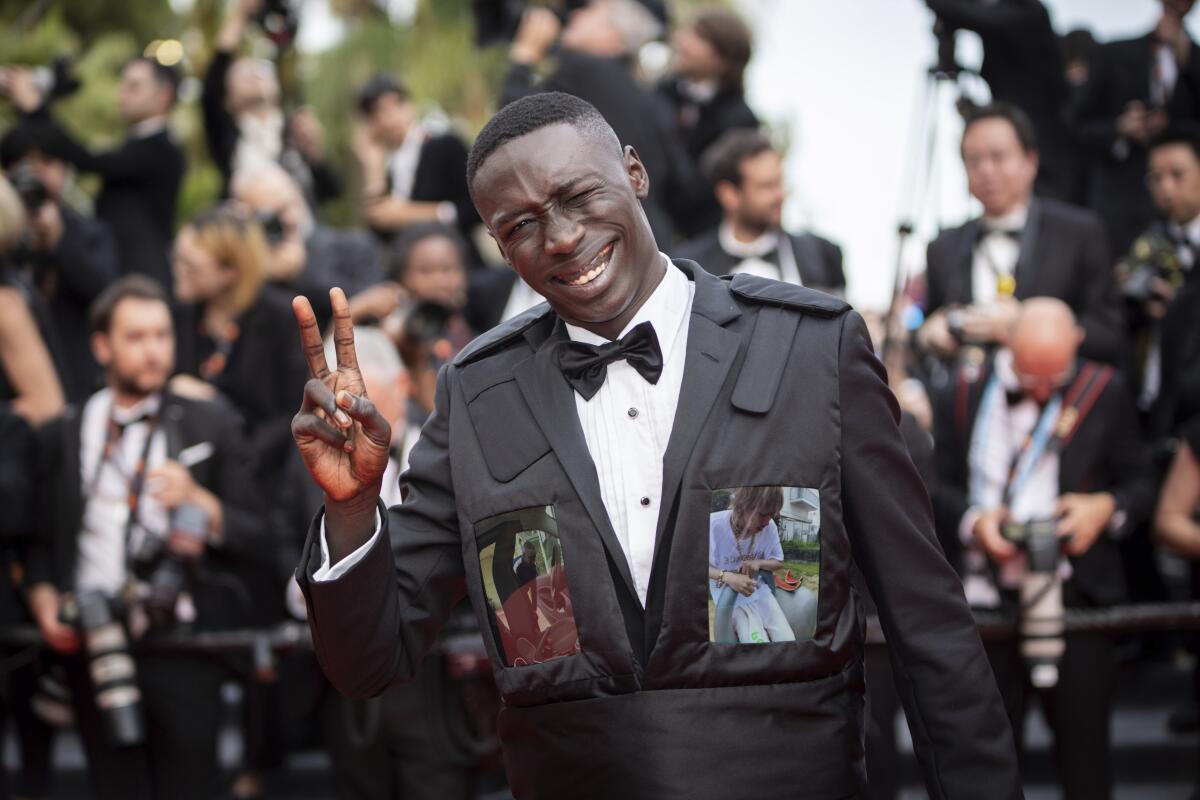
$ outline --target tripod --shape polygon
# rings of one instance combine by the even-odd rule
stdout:
[[[961,113],[965,104],[974,104],[968,84],[971,78],[983,84],[977,72],[960,66],[955,57],[955,31],[945,26],[939,17],[935,22],[933,30],[938,44],[938,61],[926,70],[924,86],[913,115],[916,123],[911,133],[905,159],[908,169],[902,186],[905,192],[900,221],[897,228],[898,237],[892,294],[884,319],[885,330],[881,353],[885,366],[895,349],[897,336],[893,332],[909,277],[905,262],[906,249],[912,236],[941,206],[942,159],[938,157],[942,133],[941,112],[950,98]]]

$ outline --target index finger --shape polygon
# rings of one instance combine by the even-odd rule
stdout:
[[[329,291],[333,314],[333,336],[338,370],[345,368],[357,370],[358,366],[354,343],[353,322],[351,316],[348,302],[343,291],[340,287],[335,287]]]
[[[310,374],[314,378],[321,380],[328,376],[330,372],[326,358],[318,324],[310,303],[305,296],[295,296],[292,303],[293,311],[299,327],[301,343]]]

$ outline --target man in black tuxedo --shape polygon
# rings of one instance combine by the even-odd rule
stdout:
[[[501,93],[501,106],[538,91],[559,91],[575,95],[594,105],[618,134],[619,139],[634,147],[651,173],[656,176],[656,185],[644,203],[657,240],[671,243],[682,235],[693,235],[697,212],[703,220],[708,194],[694,160],[689,157],[667,102],[637,82],[633,68],[640,48],[660,35],[662,25],[650,10],[637,0],[590,0],[573,10],[564,26],[555,13],[546,7],[532,6],[526,10],[509,51],[509,67]],[[553,53],[556,67],[544,80],[539,81],[533,69]]]
[[[219,689],[228,672],[219,662],[185,656],[135,655],[146,733],[144,744],[119,746],[108,737],[77,631],[59,617],[66,597],[100,593],[110,600],[140,595],[168,563],[182,565],[188,576],[179,595],[151,593],[151,600],[134,602],[126,620],[131,635],[154,639],[186,625],[201,630],[238,626],[249,612],[232,573],[241,562],[269,559],[270,538],[250,477],[238,419],[227,405],[183,399],[164,392],[173,364],[173,329],[166,294],[155,282],[143,276],[126,276],[107,288],[95,302],[93,347],[106,372],[108,386],[41,431],[43,463],[39,464],[39,530],[28,562],[29,606],[48,646],[61,656],[69,677],[76,718],[87,755],[94,795],[101,798],[211,798],[216,790],[218,728],[222,717]],[[203,525],[183,526],[184,514]],[[150,552],[160,554],[151,566]]]
[[[897,428],[898,412],[861,320],[843,301],[812,290],[746,275],[723,279],[660,253],[640,204],[650,179],[632,147],[623,147],[595,108],[571,95],[547,92],[508,105],[483,129],[474,146],[467,175],[481,214],[509,264],[548,301],[474,341],[441,371],[436,408],[410,456],[403,504],[384,511],[378,501],[391,431],[362,392],[346,300],[334,291],[336,372],[329,371],[310,307],[299,297],[294,306],[313,375],[292,429],[309,471],[325,491],[325,512],[312,523],[298,572],[319,659],[335,687],[351,696],[369,696],[412,676],[453,606],[468,595],[481,624],[504,705],[498,720],[511,787],[516,797],[700,797],[737,789],[757,797],[855,797],[863,787],[862,607],[849,586],[853,564],[862,569],[888,636],[916,746],[933,797],[1020,797],[1010,729],[956,577],[936,545],[926,496]],[[820,602],[814,629],[800,642],[744,645],[712,642],[708,540],[714,489],[784,484],[820,487]],[[536,616],[495,597],[526,598],[512,586],[516,536],[537,538],[541,562]],[[500,634],[527,624],[544,634],[526,650]]]
[[[1082,335],[1068,306],[1053,298],[1033,298],[1024,302],[1007,346],[983,365],[965,364],[938,404],[935,435],[939,481],[936,502],[943,541],[965,549],[961,562],[968,600],[975,606],[999,608],[1017,618],[1030,597],[1057,597],[1058,608],[1103,608],[1126,600],[1119,540],[1136,533],[1152,511],[1156,489],[1137,414],[1125,384],[1112,367],[1076,358]],[[1101,634],[1078,633],[1065,635],[1065,649],[1049,660],[1057,663],[1057,680],[1049,678],[1044,663],[1028,668],[1022,661],[1030,646],[1011,641],[989,645],[989,654],[1019,742],[1023,728],[1026,694],[1037,688],[1054,735],[1059,777],[1067,798],[1092,799],[1110,796],[1109,722],[1115,673],[1112,640]],[[1030,581],[1039,579],[1027,550],[1014,541],[1014,531],[1049,520],[1062,546],[1054,546],[1053,585],[1032,593]]]
[[[1112,362],[1119,356],[1123,339],[1122,315],[1109,253],[1100,221],[1093,213],[1054,200],[1034,196],[1032,191],[1039,163],[1034,129],[1026,114],[1011,105],[998,103],[975,110],[966,123],[961,146],[970,192],[983,205],[983,216],[941,233],[927,249],[925,313],[928,317],[916,337],[919,346],[940,356],[955,356],[964,344],[988,347],[1003,345],[1023,299],[1034,296],[1058,297],[1072,308],[1086,333],[1081,352],[1087,357]]]
[[[1103,43],[1095,52],[1087,81],[1066,109],[1068,123],[1091,157],[1087,205],[1101,215],[1113,253],[1125,253],[1134,239],[1156,215],[1145,181],[1148,143],[1170,122],[1185,122],[1200,119],[1200,48],[1189,37],[1183,22],[1196,0],[1162,0],[1162,14],[1154,30],[1139,38]]]
[[[696,261],[715,275],[747,273],[817,289],[844,297],[845,285],[841,250],[836,244],[810,233],[792,234],[782,229],[782,214],[785,197],[782,160],[765,134],[750,130],[735,130],[728,133],[706,153],[703,164],[705,174],[722,209],[723,217],[719,227],[680,247],[680,257]]]
[[[1080,166],[1075,156],[1076,146],[1062,118],[1062,109],[1069,95],[1059,41],[1042,0],[1003,0],[987,3],[970,0],[926,0],[926,4],[948,27],[973,31],[980,36],[984,52],[980,75],[987,82],[993,100],[1011,103],[1028,114],[1037,132],[1040,161],[1035,187],[1036,195],[1079,204],[1085,199],[1076,193],[1081,181],[1076,172]]]
[[[51,120],[48,111],[49,98],[43,97],[26,69],[7,70],[4,83],[8,97],[21,112],[42,120],[55,129],[62,144],[62,157],[82,171],[98,174],[103,183],[96,201],[96,215],[110,225],[116,240],[122,274],[138,273],[152,277],[168,288],[171,284],[168,256],[173,234],[176,201],[185,168],[184,153],[168,130],[168,116],[175,101],[179,78],[176,72],[151,58],[138,57],[129,62],[122,71],[118,93],[118,112],[130,130],[126,140],[115,149],[104,152],[91,152]]]
[[[363,123],[354,138],[354,151],[362,170],[362,199],[364,220],[380,235],[388,240],[413,224],[436,222],[456,226],[469,244],[479,221],[464,179],[467,151],[461,139],[452,132],[434,130],[417,118],[417,109],[405,85],[393,76],[381,74],[370,79],[359,91],[358,104]],[[472,244],[473,257],[478,260]]]

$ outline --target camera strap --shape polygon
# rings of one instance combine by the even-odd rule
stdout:
[[[102,470],[106,464],[111,464],[127,482],[127,490],[126,499],[129,512],[124,526],[123,539],[127,563],[129,559],[129,544],[133,527],[137,519],[141,496],[144,486],[150,449],[159,425],[159,416],[157,412],[124,424],[120,423],[110,414],[107,425],[106,439],[96,467],[91,477],[85,497],[90,497],[96,490]],[[142,421],[149,423],[145,442],[131,473],[126,475],[115,455],[127,428],[131,425]]]
[[[1112,376],[1113,368],[1088,362],[1076,377],[1066,392],[1055,394],[1046,405],[1033,429],[1013,457],[1003,495],[1005,507],[1009,507],[1014,497],[1028,479],[1038,461],[1045,455],[1058,453],[1071,440]],[[999,380],[993,375],[993,381]]]

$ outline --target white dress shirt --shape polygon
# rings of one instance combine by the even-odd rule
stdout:
[[[575,393],[576,408],[588,450],[595,463],[601,496],[617,539],[622,546],[640,600],[645,603],[656,538],[657,523],[662,497],[662,463],[671,433],[683,377],[694,284],[663,255],[665,277],[620,335],[647,320],[653,325],[663,354],[664,369],[656,385],[648,382],[624,360],[608,364],[605,382],[589,402]],[[312,578],[317,581],[333,580],[345,573],[368,551],[381,529],[377,518],[375,533],[369,541],[337,563],[331,566],[323,523],[320,538],[322,563]],[[600,345],[607,340],[583,328],[566,325],[568,336],[573,340]]]
[[[83,407],[81,423],[80,476],[84,509],[79,539],[75,584],[76,591],[100,590],[110,595],[117,595],[126,583],[126,545],[124,534],[129,514],[128,496],[130,481],[145,447],[151,424],[144,419],[127,425],[108,462],[100,463],[107,439],[110,414],[119,424],[156,412],[161,402],[159,395],[152,396],[129,408],[114,407],[112,390],[104,389],[92,396]],[[170,520],[167,510],[143,490],[139,501],[137,519],[132,529],[130,546],[135,549],[145,535],[166,536]],[[147,472],[163,463],[168,456],[163,428],[157,427],[154,433],[146,463]]]
[[[984,305],[994,302],[998,295],[997,284],[1000,277],[1013,277],[1020,254],[1020,242],[1004,231],[1019,230],[1025,226],[1028,215],[1028,206],[1022,204],[1008,213],[998,217],[984,217],[982,223],[986,231],[975,248],[972,263],[972,303]]]
[[[790,237],[780,230],[769,230],[751,242],[740,242],[733,234],[732,227],[728,222],[722,222],[718,230],[718,237],[721,248],[728,254],[741,260],[730,271],[731,275],[745,273],[798,285],[803,285]],[[777,263],[773,263],[766,258],[773,252],[777,253]]]

